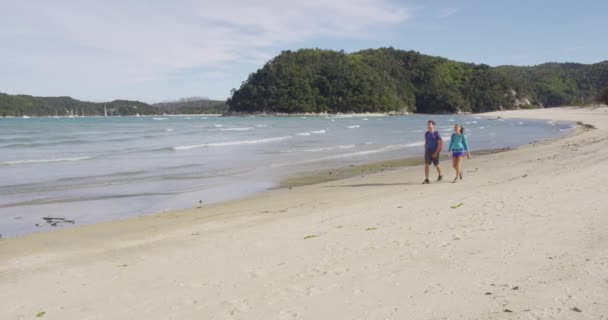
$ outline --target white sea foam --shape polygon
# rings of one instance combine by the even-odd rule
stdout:
[[[364,114],[341,114],[330,116],[332,118],[360,118],[379,117],[386,117],[387,115],[388,114],[378,113],[368,113]]]
[[[221,124],[216,124],[214,125],[216,128],[220,128],[224,126]]]
[[[485,129],[485,126],[481,126],[479,127],[477,128],[479,129]]]
[[[266,127],[269,125],[263,124],[258,124],[260,125],[256,125],[256,127],[261,128]]]
[[[58,162],[62,162],[79,161],[91,159],[94,157],[90,156],[83,156],[81,157],[61,158],[45,159],[23,160],[16,160],[10,161],[0,162],[0,165],[13,165],[26,164],[43,163]]]
[[[168,132],[171,132],[175,130],[171,128],[166,128],[168,129],[164,129]]]
[[[350,125],[352,126],[347,126],[347,128],[351,129],[360,128],[360,125]]]
[[[424,146],[425,144],[425,142],[423,141],[418,141],[420,142],[409,143],[411,144],[406,144],[403,146],[408,147],[413,147]]]
[[[162,121],[163,120],[167,120],[167,118],[153,118],[153,120]]]
[[[351,149],[355,147],[355,145],[341,145],[337,146],[327,147],[322,148],[303,150],[300,151],[304,152],[314,152],[327,151],[336,150],[347,149]]]
[[[266,143],[275,142],[292,138],[292,136],[284,136],[282,137],[278,137],[262,139],[254,140],[229,141],[223,142],[209,143],[194,145],[181,146],[177,146],[172,148],[174,150],[187,150],[206,147],[218,147],[231,146],[244,145]]]
[[[386,152],[393,151],[410,147],[409,145],[403,144],[398,145],[391,145],[387,146],[377,149],[354,152],[341,154],[330,156],[318,159],[313,159],[305,161],[303,163],[323,161],[330,160],[346,158],[366,155]]]
[[[219,130],[222,131],[248,131],[254,128],[248,127],[237,127],[235,128],[223,128]]]
[[[328,131],[324,130],[316,130],[318,131],[305,132],[297,133],[294,135],[299,136],[309,136],[313,134],[317,135],[324,134]]]

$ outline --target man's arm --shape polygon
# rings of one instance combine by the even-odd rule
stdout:
[[[438,144],[437,149],[434,155],[434,157],[436,157],[441,153],[443,146],[443,140],[438,140],[437,142]]]

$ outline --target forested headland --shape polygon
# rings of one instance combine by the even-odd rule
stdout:
[[[338,51],[311,49],[283,52],[248,77],[238,89],[234,89],[228,103],[232,113],[320,113],[407,112],[430,113],[481,112],[505,109],[547,107],[590,104],[600,100],[601,93],[608,88],[608,61],[594,64],[562,63],[548,63],[530,67],[510,66],[493,67],[482,64],[465,63],[419,53],[388,48],[381,48],[349,53]]]

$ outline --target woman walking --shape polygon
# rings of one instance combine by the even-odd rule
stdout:
[[[470,154],[467,139],[464,133],[464,127],[460,124],[456,124],[454,127],[454,132],[451,137],[448,152],[452,152],[452,159],[453,167],[456,171],[456,175],[453,181],[455,184],[460,178],[462,181],[462,160],[466,154],[467,159],[470,159]]]

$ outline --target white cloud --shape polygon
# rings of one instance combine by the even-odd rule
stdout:
[[[460,11],[459,9],[453,8],[445,8],[441,10],[440,10],[438,14],[438,17],[441,18],[447,18],[454,15]]]
[[[0,22],[0,40],[4,43],[0,54],[0,68],[14,72],[14,80],[30,78],[41,85],[47,84],[49,88],[66,88],[84,86],[103,88],[109,81],[114,86],[127,86],[162,78],[168,73],[195,68],[221,67],[237,62],[261,64],[271,57],[274,48],[322,37],[339,37],[356,38],[365,36],[368,30],[400,24],[412,17],[409,9],[385,0],[338,0],[330,1],[312,0],[299,2],[272,0],[174,1],[26,1],[0,4],[3,18]],[[0,91],[15,82],[8,81],[5,74],[0,82]],[[14,89],[29,91],[27,87]]]

